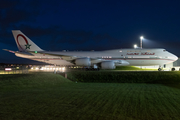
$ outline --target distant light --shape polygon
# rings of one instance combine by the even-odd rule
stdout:
[[[34,52],[37,53],[37,51]]]
[[[135,43],[134,48],[137,48],[137,45]]]
[[[40,67],[39,70],[44,70],[44,67]]]
[[[36,67],[36,71],[37,70],[40,68]]]
[[[11,71],[13,69],[9,68],[5,68],[5,71]]]

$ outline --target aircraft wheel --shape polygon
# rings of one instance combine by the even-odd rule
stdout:
[[[158,67],[158,71],[161,71],[163,69],[159,68]]]
[[[170,69],[173,71],[175,71],[175,68]]]

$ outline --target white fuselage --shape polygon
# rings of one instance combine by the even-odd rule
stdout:
[[[39,53],[32,53],[32,56],[26,55],[24,55],[16,53],[16,57],[17,56],[34,60],[48,63],[52,64],[61,65],[75,65],[72,63],[67,61],[69,61],[73,60],[73,58],[90,58],[92,64],[96,64],[103,61],[112,60],[116,61],[121,60],[127,61],[129,64],[127,65],[134,66],[145,66],[158,65],[162,66],[162,65],[170,63],[175,61],[178,59],[177,56],[176,56],[169,52],[164,49],[115,49],[117,50],[98,51],[75,51],[69,52],[71,51],[63,52],[58,52],[45,51],[50,55]],[[118,64],[118,62],[116,62],[116,66],[120,66],[123,64]],[[61,55],[65,55],[66,57],[61,57],[63,56]],[[68,57],[66,56],[70,56],[71,57]]]

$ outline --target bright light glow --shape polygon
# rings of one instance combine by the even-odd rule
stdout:
[[[134,48],[137,48],[137,45],[135,43]]]
[[[139,38],[142,40],[145,38],[142,36]]]
[[[11,71],[13,69],[9,68],[5,68],[5,71]]]
[[[65,67],[44,67],[38,68],[40,67],[34,67],[36,68],[31,67],[31,69],[38,70],[44,70],[51,71],[56,70],[60,72],[64,72],[65,71]]]

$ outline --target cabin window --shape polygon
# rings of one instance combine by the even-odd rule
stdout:
[[[164,53],[166,50],[163,50]]]

